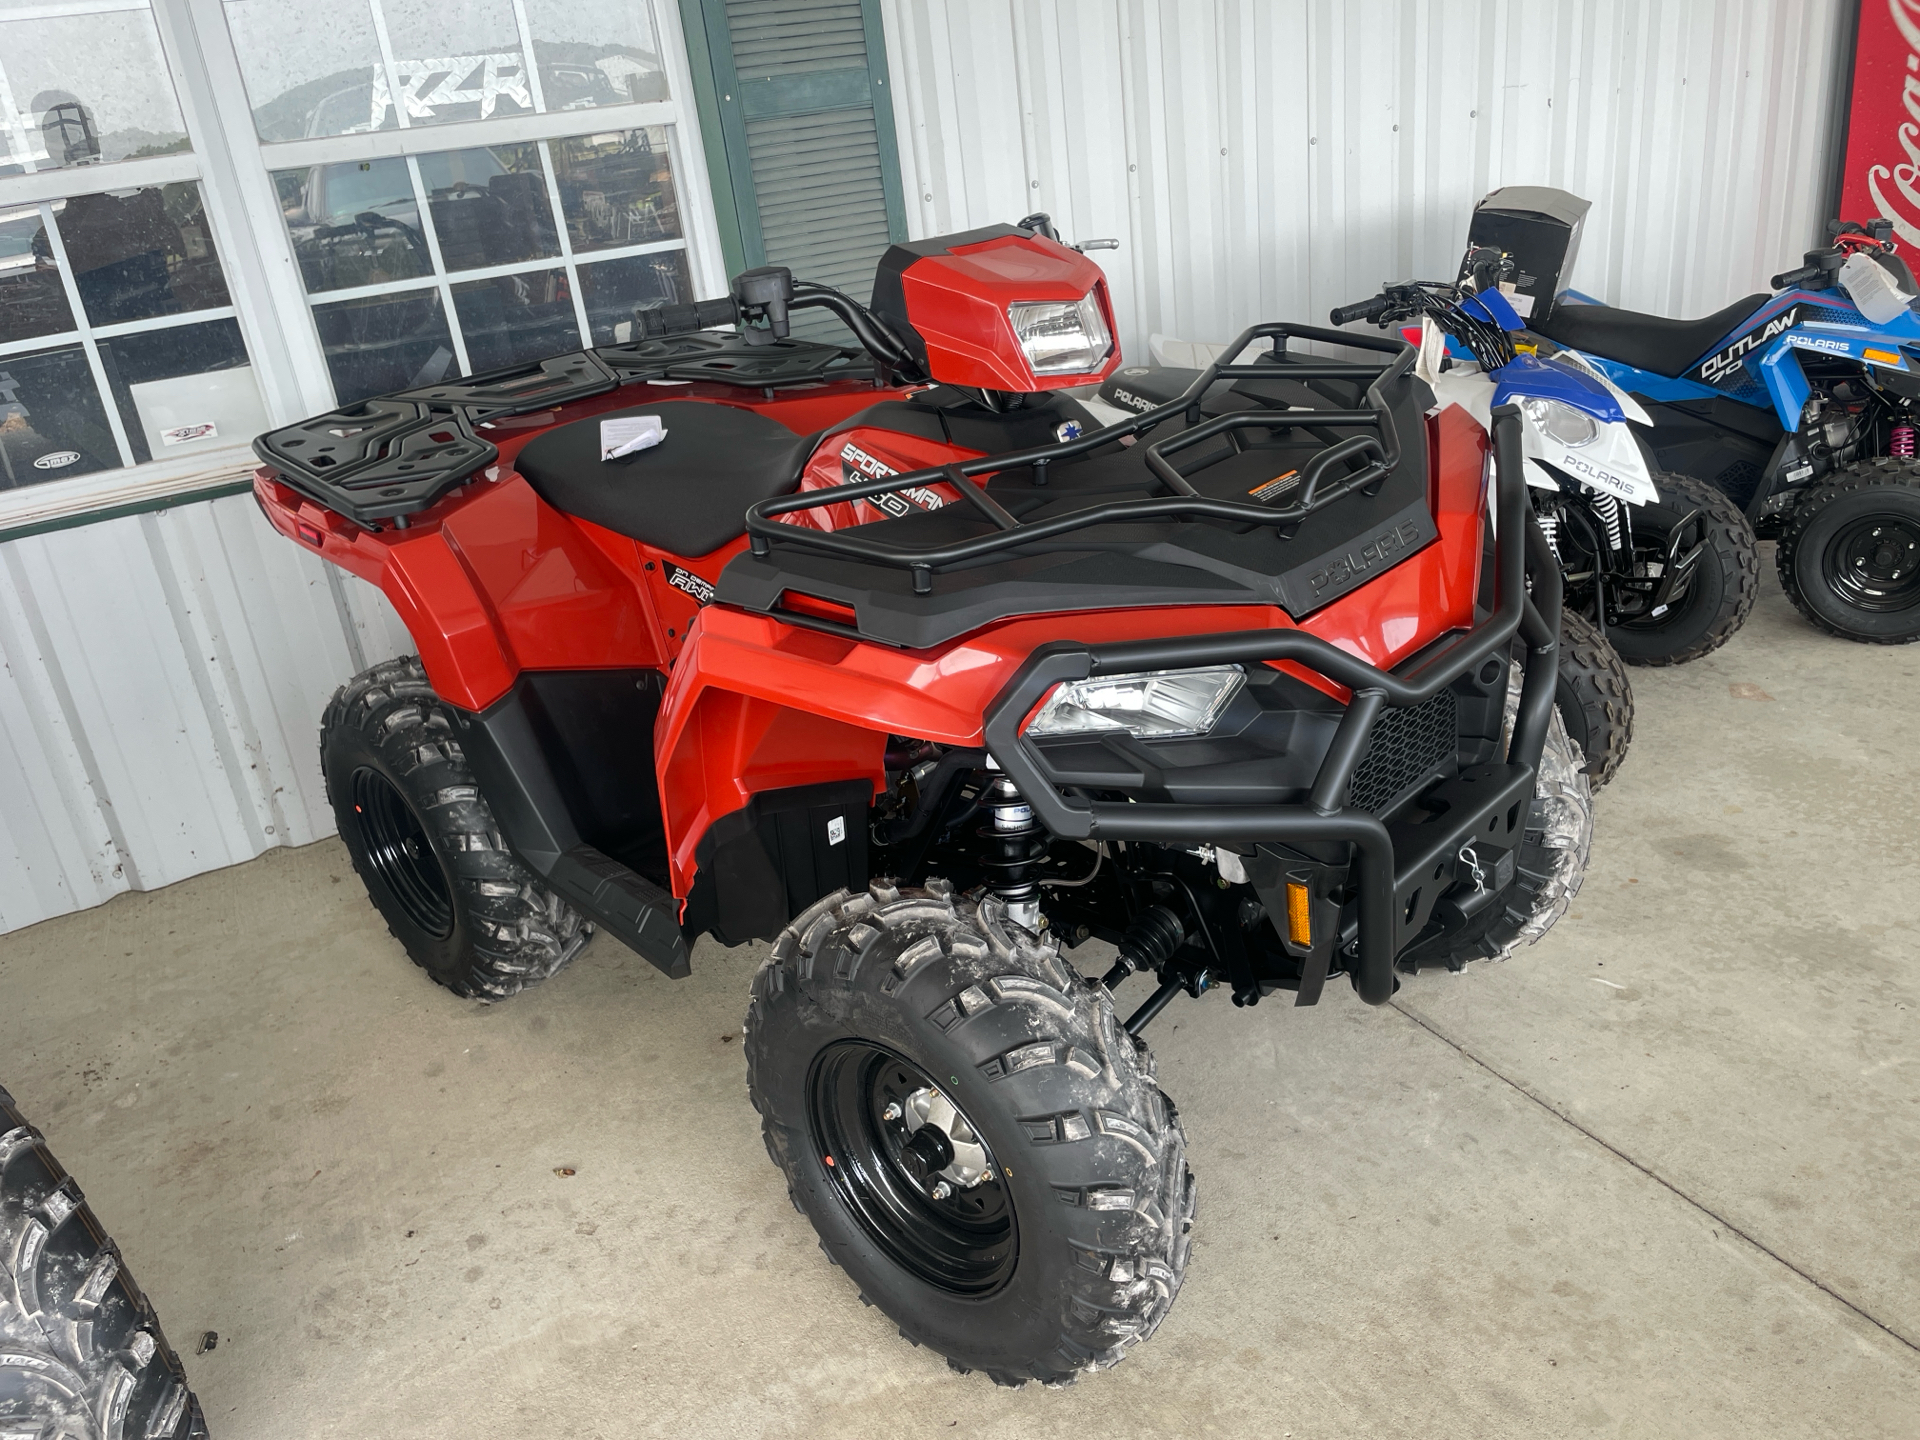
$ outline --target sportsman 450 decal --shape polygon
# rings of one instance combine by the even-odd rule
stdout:
[[[1798,325],[1803,317],[1807,307],[1794,304],[1770,320],[1764,325],[1739,337],[1726,347],[1703,360],[1691,376],[1706,384],[1717,384],[1730,377],[1747,355],[1761,348],[1784,332]]]
[[[893,518],[904,516],[915,510],[936,510],[944,507],[946,500],[933,490],[920,486],[909,486],[900,491],[866,497],[865,503]],[[867,453],[849,441],[843,445],[840,455],[843,478],[848,483],[886,478],[898,474],[897,470]]]

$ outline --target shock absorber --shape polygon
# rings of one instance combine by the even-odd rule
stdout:
[[[1904,421],[1892,427],[1889,442],[1889,455],[1901,458],[1912,458],[1916,453],[1916,431],[1913,425]]]
[[[989,888],[1005,902],[1009,918],[1036,934],[1041,926],[1037,866],[1048,850],[1047,836],[1013,782],[996,768],[978,802],[990,817],[990,824],[976,832],[985,845],[986,854],[981,863],[990,875]]]
[[[1536,518],[1543,535],[1556,560],[1561,559],[1558,543],[1559,516],[1556,510],[1544,509],[1537,512]]]
[[[1615,552],[1624,549],[1619,501],[1611,495],[1593,492],[1591,502],[1592,508],[1605,527],[1609,545]]]

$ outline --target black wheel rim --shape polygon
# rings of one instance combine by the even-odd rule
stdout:
[[[921,1069],[889,1049],[864,1041],[847,1041],[830,1046],[815,1059],[808,1082],[813,1137],[830,1181],[840,1198],[889,1260],[929,1285],[957,1296],[978,1297],[997,1291],[1011,1276],[1017,1259],[1018,1237],[1013,1208],[996,1161],[980,1183],[937,1200],[911,1175],[901,1156],[911,1132],[903,1121],[887,1118],[889,1105],[903,1106],[919,1089],[939,1089]]]
[[[1822,554],[1822,573],[1827,587],[1852,609],[1877,613],[1900,612],[1920,604],[1920,525],[1904,516],[1883,513],[1864,515],[1839,527]]]
[[[407,918],[430,936],[441,940],[452,933],[453,915],[449,885],[425,829],[412,807],[385,776],[370,768],[360,768],[352,777],[354,821],[371,867]]]

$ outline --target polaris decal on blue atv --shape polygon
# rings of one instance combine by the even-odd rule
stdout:
[[[1693,377],[1706,384],[1717,385],[1742,364],[1745,358],[1788,330],[1800,324],[1808,307],[1796,303],[1766,322],[1764,326],[1740,336],[1723,349],[1709,356],[1700,363]]]

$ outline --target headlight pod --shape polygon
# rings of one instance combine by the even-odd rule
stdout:
[[[1569,447],[1578,447],[1590,443],[1599,433],[1599,426],[1593,417],[1563,402],[1543,397],[1532,397],[1521,402],[1523,412],[1543,433],[1556,442]]]
[[[1008,305],[1008,316],[1029,365],[1035,375],[1088,373],[1098,368],[1112,350],[1112,338],[1095,293],[1091,291],[1076,302],[1015,302]]]
[[[1137,738],[1176,738],[1207,733],[1246,679],[1237,665],[1181,670],[1143,672],[1069,682],[1058,686],[1025,730],[1027,737],[1040,738],[1122,730]]]

